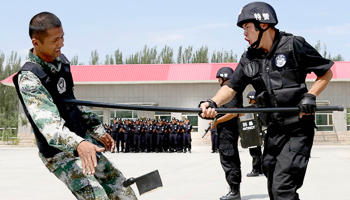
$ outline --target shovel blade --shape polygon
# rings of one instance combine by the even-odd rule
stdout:
[[[158,170],[156,170],[154,171],[139,177],[135,179],[136,184],[139,191],[140,196],[141,195],[145,193],[155,189],[159,187],[163,187],[162,183]]]

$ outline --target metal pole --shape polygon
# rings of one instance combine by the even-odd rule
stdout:
[[[89,106],[95,107],[112,108],[132,110],[158,111],[167,112],[193,113],[200,113],[202,109],[198,108],[186,108],[168,107],[146,106],[129,105],[121,104],[116,104],[100,102],[85,101],[79,100],[68,99],[63,101],[71,104]],[[280,107],[278,108],[239,108],[235,109],[225,108],[220,108],[214,109],[219,113],[254,113],[277,112],[299,112],[299,107]],[[316,111],[343,111],[344,107],[340,105],[338,106],[332,106],[316,107]]]

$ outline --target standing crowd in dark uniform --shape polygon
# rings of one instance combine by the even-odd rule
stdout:
[[[187,117],[185,121],[176,119],[174,116],[171,121],[163,119],[156,120],[148,118],[145,120],[136,119],[135,121],[128,119],[114,118],[112,125],[104,125],[105,129],[112,137],[115,141],[116,147],[114,153],[125,152],[123,153],[131,152],[135,153],[142,152],[152,153],[153,152],[166,152],[170,153],[173,152],[184,153],[188,152],[191,153],[191,132],[193,132],[193,128]]]

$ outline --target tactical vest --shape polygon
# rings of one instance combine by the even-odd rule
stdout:
[[[86,127],[84,127],[83,119],[79,109],[76,105],[68,104],[62,101],[65,99],[75,99],[73,91],[74,86],[71,72],[69,62],[62,53],[59,58],[62,60],[61,69],[60,71],[54,74],[50,71],[44,68],[38,64],[30,62],[26,62],[24,65],[14,77],[13,80],[17,92],[25,113],[28,119],[32,126],[36,139],[37,145],[40,151],[44,156],[48,158],[53,156],[62,151],[58,149],[53,147],[48,144],[46,139],[41,133],[31,117],[25,105],[19,88],[18,81],[18,75],[23,71],[29,71],[35,74],[40,80],[42,84],[50,94],[52,98],[54,103],[57,107],[60,115],[65,121],[64,125],[72,132],[73,132],[81,137],[84,137],[86,133]]]
[[[276,49],[276,50],[271,59],[261,58],[256,58],[247,62],[243,67],[243,72],[248,76],[252,77],[252,84],[256,92],[256,98],[260,107],[296,107],[301,100],[304,93],[308,92],[305,82],[306,74],[301,74],[298,69],[298,63],[294,51],[294,47],[293,43],[294,39],[293,35],[281,32],[281,38]],[[298,113],[272,113],[268,116],[267,123],[272,122],[283,124],[292,123],[298,121]]]

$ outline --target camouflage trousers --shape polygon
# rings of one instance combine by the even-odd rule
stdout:
[[[45,158],[40,152],[39,155],[46,167],[59,179],[66,184],[66,185],[77,199],[86,200],[107,200],[111,199],[120,200],[137,200],[137,198],[130,186],[126,188],[121,185],[125,179],[122,173],[104,156],[100,153],[96,152],[97,154],[98,165],[95,169],[95,174],[89,175],[83,174],[81,164],[80,158],[75,157],[72,155],[62,151],[51,158]],[[84,139],[97,145],[96,141],[87,135]]]

